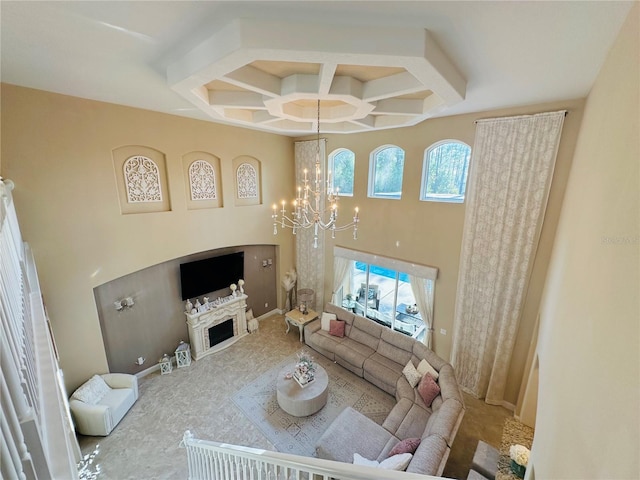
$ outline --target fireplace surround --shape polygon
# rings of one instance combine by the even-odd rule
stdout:
[[[206,311],[193,314],[185,312],[188,328],[192,355],[195,361],[207,355],[221,350],[231,345],[248,333],[246,319],[246,303],[247,295],[243,294],[218,306],[212,307]],[[233,336],[212,345],[212,341],[216,341],[215,339],[216,335],[210,336],[209,330],[220,325],[228,321],[232,321],[233,327]]]

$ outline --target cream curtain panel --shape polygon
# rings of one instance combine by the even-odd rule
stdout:
[[[502,404],[511,357],[532,266],[535,256],[544,215],[565,113],[565,111],[534,115],[484,120],[477,122],[476,137],[472,154],[471,172],[467,195],[454,322],[454,337],[452,360],[460,384],[467,392],[492,404]]]
[[[341,257],[334,257],[334,265],[333,288],[332,297],[331,302],[335,305],[337,305],[336,293],[344,283],[346,278],[352,270],[352,267],[354,262],[345,258]]]
[[[324,231],[320,230],[318,234],[318,247],[314,249],[314,230],[310,229],[298,229],[296,235],[296,268],[298,276],[297,289],[308,288],[315,290],[315,299],[313,309],[323,308],[324,296],[324,274],[325,246]],[[295,142],[295,159],[296,185],[303,185],[304,169],[315,173],[315,164],[318,140],[307,141]],[[325,159],[326,139],[320,139],[320,158]],[[320,208],[324,210],[326,198],[321,198]],[[325,176],[326,165],[323,165],[322,172]],[[327,179],[321,178],[322,185]],[[313,173],[310,178],[315,178]],[[289,211],[291,207],[287,207]]]
[[[432,345],[433,319],[433,301],[432,296],[434,288],[428,289],[428,284],[429,280],[411,275],[409,275],[410,284],[419,311],[426,328],[423,342],[430,350]]]

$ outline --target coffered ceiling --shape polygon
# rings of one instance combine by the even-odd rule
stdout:
[[[2,82],[91,99],[294,136],[307,135],[316,130],[317,100],[321,101],[320,120],[322,132],[350,133],[413,125],[431,117],[489,110],[586,96],[633,2],[589,2],[325,1],[272,2],[268,1],[32,2],[0,1]]]

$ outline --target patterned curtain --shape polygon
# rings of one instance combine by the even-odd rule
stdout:
[[[318,234],[318,247],[314,249],[314,229],[310,228],[296,231],[296,268],[298,275],[297,289],[309,288],[314,290],[315,294],[313,309],[318,311],[324,307],[324,272],[325,248],[324,231],[320,230]],[[318,144],[317,140],[295,142],[296,185],[303,185],[304,171],[306,167],[310,179],[314,179],[316,153]],[[326,165],[325,157],[326,139],[320,139],[320,156],[322,168],[322,185],[325,185]],[[326,199],[322,197],[320,208],[324,209]]]
[[[511,357],[532,266],[536,253],[565,114],[565,111],[526,116],[492,119],[477,122],[476,138],[472,154],[470,179],[467,196],[454,321],[454,337],[452,360],[459,381],[464,390],[492,404],[502,404]]]

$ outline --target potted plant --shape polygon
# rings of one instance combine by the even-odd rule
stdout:
[[[524,478],[525,473],[529,458],[530,454],[530,450],[524,446],[519,444],[511,446],[509,451],[510,457],[510,466],[513,473],[520,478]]]

